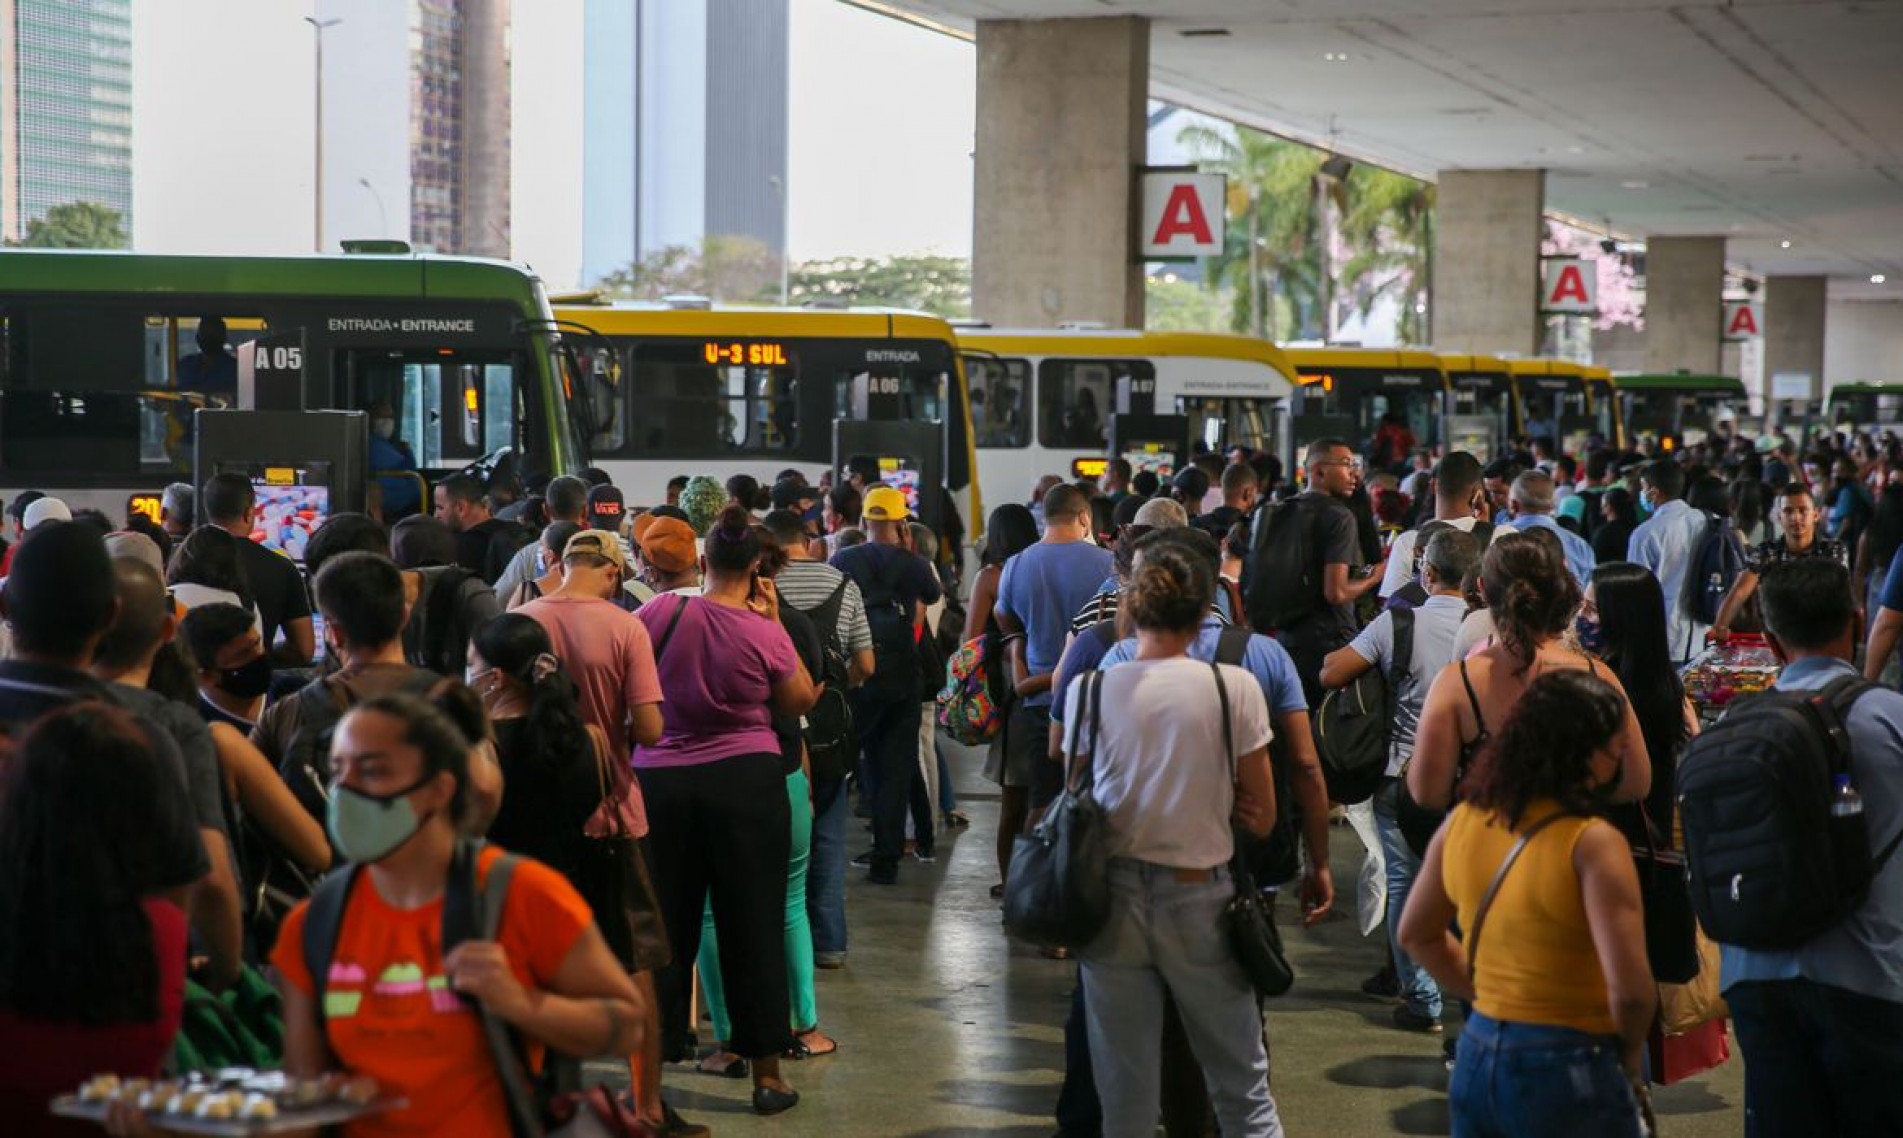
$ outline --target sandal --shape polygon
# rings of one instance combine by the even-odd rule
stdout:
[[[796,1033],[793,1045],[784,1052],[784,1058],[796,1061],[832,1055],[840,1049],[837,1040],[821,1036],[820,1029],[816,1026],[810,1029]],[[823,1046],[816,1048],[809,1040],[822,1037],[825,1041]]]
[[[953,811],[947,811],[942,818],[943,825],[947,828],[955,828],[968,827],[971,823],[970,818],[961,812]]]
[[[989,888],[989,896],[993,899],[1000,899],[1004,896],[1005,886],[1003,883],[998,883]]]
[[[749,1077],[750,1069],[748,1061],[744,1058],[726,1051],[717,1049],[701,1059],[697,1065],[697,1070],[702,1073],[730,1079],[742,1079]],[[725,1057],[726,1062],[716,1062]]]

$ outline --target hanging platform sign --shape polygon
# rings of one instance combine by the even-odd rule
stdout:
[[[1593,260],[1575,256],[1550,256],[1542,258],[1540,313],[1545,314],[1576,315],[1593,315],[1596,311],[1596,269]]]

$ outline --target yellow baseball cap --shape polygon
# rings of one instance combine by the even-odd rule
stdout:
[[[905,494],[901,490],[888,486],[880,485],[870,489],[865,496],[863,507],[863,516],[870,520],[889,521],[901,521],[911,517]]]

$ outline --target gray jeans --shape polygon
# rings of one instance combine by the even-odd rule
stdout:
[[[1268,1085],[1268,1066],[1256,998],[1217,922],[1234,891],[1225,868],[1203,876],[1200,881],[1179,881],[1175,869],[1118,858],[1110,866],[1111,911],[1105,929],[1080,953],[1092,1064],[1103,1110],[1105,1138],[1151,1138],[1160,1112],[1160,1044],[1165,990],[1176,1002],[1190,1044],[1200,1063],[1224,1138],[1278,1138],[1284,1133]]]

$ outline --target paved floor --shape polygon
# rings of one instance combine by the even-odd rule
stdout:
[[[996,880],[992,843],[997,807],[994,788],[976,777],[976,757],[961,756],[961,806],[974,824],[942,841],[937,865],[905,864],[896,888],[870,886],[859,872],[849,876],[850,961],[844,970],[819,973],[821,1022],[842,1044],[837,1056],[786,1065],[787,1076],[804,1097],[799,1108],[771,1120],[751,1115],[748,1082],[702,1075],[688,1067],[670,1067],[665,1080],[669,1102],[719,1135],[929,1136],[988,1135],[1037,1138],[1055,1133],[1051,1110],[1062,1073],[1062,1030],[1075,966],[1047,960],[1004,937],[988,886]],[[1357,987],[1383,960],[1379,942],[1361,938],[1346,915],[1287,938],[1298,986],[1269,1010],[1274,1092],[1291,1135],[1440,1135],[1449,1132],[1438,1039],[1402,1034],[1388,1024],[1388,1006],[1363,998]],[[1742,1134],[1742,1063],[1735,1058],[1716,1072],[1658,1091],[1662,1131],[1676,1138]],[[1349,897],[1362,850],[1344,827],[1334,832],[1334,864]],[[625,1085],[625,1069],[602,1065],[592,1074]]]

